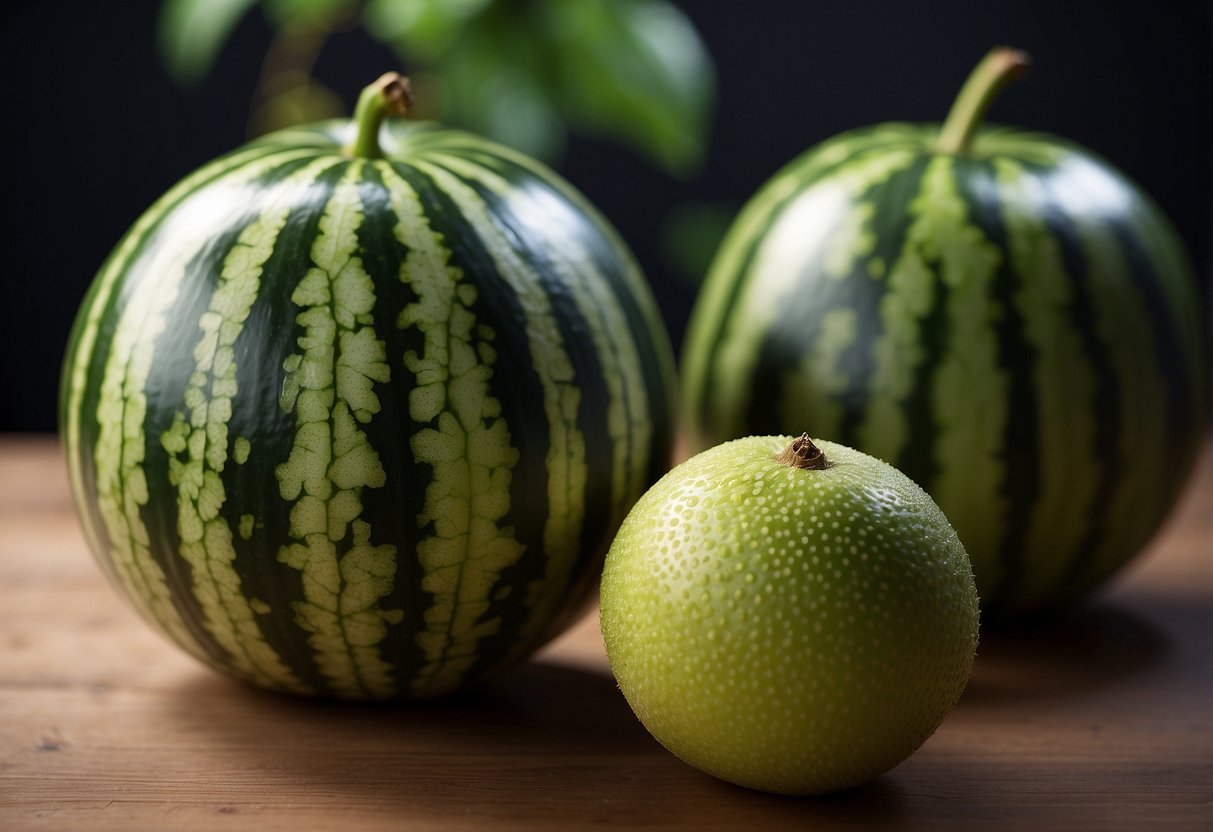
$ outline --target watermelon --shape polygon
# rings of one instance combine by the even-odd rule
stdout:
[[[1122,174],[1087,150],[1054,136],[981,124],[993,96],[1028,64],[1023,53],[998,48],[975,69],[943,125],[890,123],[844,133],[804,153],[775,175],[746,205],[721,245],[693,311],[683,355],[683,409],[692,451],[747,434],[809,434],[858,448],[900,468],[929,492],[945,512],[971,556],[987,622],[1060,610],[1105,579],[1142,548],[1167,515],[1193,463],[1208,417],[1206,337],[1198,284],[1177,234],[1162,212]]]
[[[294,128],[253,142],[189,175],[146,212],[119,243],[89,289],[69,340],[61,388],[60,423],[74,497],[86,539],[115,587],[153,627],[198,659],[237,678],[271,689],[347,699],[423,699],[455,691],[525,657],[566,624],[595,586],[604,552],[633,501],[669,466],[673,411],[673,352],[645,282],[627,249],[586,200],[548,169],[510,150],[463,132],[393,119],[407,104],[405,80],[392,74],[366,90],[353,120]]]

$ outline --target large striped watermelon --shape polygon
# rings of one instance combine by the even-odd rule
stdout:
[[[207,165],[176,186],[136,222],[103,267],[82,306],[66,354],[60,420],[75,498],[87,539],[114,585],[155,628],[205,663],[267,688],[351,698],[422,698],[449,692],[525,656],[560,627],[594,586],[605,550],[628,508],[667,467],[671,441],[673,354],[639,269],[612,230],[566,182],[529,159],[470,135],[429,125],[380,122],[407,89],[397,75],[364,92],[354,121],[304,127],[269,136]]]
[[[902,469],[930,493],[950,519],[971,555],[987,620],[1059,607],[1094,586],[1141,549],[1169,511],[1189,471],[1206,422],[1206,344],[1197,284],[1178,237],[1164,215],[1120,173],[1082,148],[1052,136],[978,125],[994,93],[1027,64],[1021,53],[996,49],[975,71],[942,128],[936,125],[886,124],[843,134],[808,151],[777,174],[747,205],[722,245],[693,314],[684,355],[683,393],[693,450],[746,434],[808,433],[859,448]]]

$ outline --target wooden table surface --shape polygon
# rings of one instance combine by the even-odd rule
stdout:
[[[684,765],[648,737],[613,684],[592,613],[533,661],[458,701],[420,707],[349,706],[303,701],[256,691],[207,671],[151,633],[115,596],[91,560],[73,515],[56,442],[44,437],[0,438],[0,830],[183,829],[574,829],[591,826],[658,829],[1133,829],[1213,829],[1213,451],[1207,453],[1180,509],[1148,552],[1083,609],[1061,623],[1017,635],[984,634],[972,681],[956,710],[917,754],[867,787],[824,799],[778,798],[723,784]]]

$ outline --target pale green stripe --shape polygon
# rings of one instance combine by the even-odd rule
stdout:
[[[317,666],[337,694],[351,698],[389,698],[397,693],[391,665],[382,658],[379,647],[387,632],[387,624],[402,621],[402,611],[381,609],[378,602],[393,589],[398,555],[394,544],[373,544],[373,528],[362,518],[362,489],[383,487],[387,478],[379,457],[358,424],[367,424],[382,407],[373,386],[391,379],[384,343],[376,338],[372,313],[376,300],[373,283],[358,256],[357,231],[364,217],[357,186],[363,163],[354,163],[332,193],[310,253],[314,264],[293,292],[291,301],[302,309],[295,320],[305,331],[297,340],[300,351],[286,359],[281,406],[296,415],[296,432],[289,458],[275,469],[282,499],[294,502],[290,515],[290,536],[297,542],[281,547],[278,559],[301,571],[304,600],[295,604],[297,624],[309,632]]]
[[[1116,567],[1125,555],[1143,546],[1153,529],[1153,512],[1139,510],[1142,505],[1156,505],[1159,491],[1169,480],[1166,454],[1142,452],[1141,443],[1166,432],[1166,375],[1171,369],[1159,364],[1157,342],[1140,288],[1136,284],[1112,226],[1100,220],[1108,214],[1109,183],[1106,172],[1075,155],[1054,173],[1054,196],[1067,214],[1084,219],[1079,225],[1088,272],[1086,277],[1096,318],[1096,333],[1113,368],[1121,430],[1117,440],[1117,485],[1106,510],[1103,536],[1085,574],[1102,575]]]
[[[523,313],[531,350],[532,363],[544,393],[544,407],[549,426],[550,442],[547,460],[549,513],[544,527],[544,549],[546,553],[566,552],[577,549],[585,510],[586,470],[584,438],[576,424],[581,394],[548,297],[531,267],[527,265],[491,216],[484,202],[472,188],[441,167],[418,161],[413,165],[429,177],[459,208],[464,218],[479,234],[501,277],[510,287]]]
[[[875,238],[868,229],[872,216],[872,205],[857,200],[870,188],[909,166],[916,156],[909,150],[862,157],[845,165],[796,196],[773,219],[756,252],[741,293],[729,313],[728,323],[708,385],[707,405],[717,416],[727,436],[741,433],[749,387],[740,381],[754,376],[762,343],[774,318],[796,292],[804,289],[804,278],[812,260],[822,255],[828,258],[832,275],[846,275],[855,259],[867,253]],[[725,256],[718,269],[722,275],[729,274],[737,267]],[[692,346],[688,356],[704,352]]]
[[[449,133],[443,137],[441,150],[448,151],[459,145],[477,157],[497,161],[492,158],[497,157],[532,173],[535,177],[554,189],[579,211],[609,243],[622,268],[620,272],[645,321],[653,342],[653,355],[659,363],[659,373],[667,393],[666,412],[672,414],[676,411],[675,397],[675,361],[662,316],[653,298],[650,286],[626,243],[613,226],[585,196],[564,179],[534,159],[505,146],[490,143],[466,133],[467,141],[452,141]],[[444,152],[442,158],[452,158]]]
[[[850,383],[849,375],[837,368],[842,355],[855,341],[858,335],[858,312],[852,308],[831,309],[823,316],[820,331],[809,352],[794,369],[786,372],[781,380],[779,401],[780,423],[788,426],[811,425],[815,436],[828,437],[840,435],[843,424],[843,408],[839,402]]]
[[[750,328],[749,322],[730,306],[735,286],[741,281],[754,280],[758,273],[754,263],[744,275],[742,270],[756,240],[763,247],[779,223],[790,237],[788,212],[801,220],[817,221],[818,225],[829,225],[829,217],[843,213],[842,203],[850,201],[832,184],[820,192],[821,183],[812,181],[833,166],[841,166],[822,181],[834,183],[858,172],[860,183],[866,176],[857,170],[868,166],[879,156],[901,161],[898,168],[908,166],[922,133],[919,128],[890,125],[879,134],[869,133],[837,138],[798,157],[778,172],[745,204],[722,241],[707,274],[689,322],[682,353],[684,364],[680,378],[683,404],[696,409],[703,403],[719,419],[727,413],[712,396],[724,386],[740,386],[707,362],[714,355],[713,344],[718,337],[733,338],[729,332],[721,333],[722,322],[744,321],[743,328]],[[692,432],[701,420],[697,413],[688,412],[685,427]],[[807,227],[805,251],[810,243],[821,244],[820,235],[814,236],[815,229]],[[889,147],[870,157],[865,151],[876,145]],[[754,308],[761,311],[768,301],[757,297]],[[740,429],[739,423],[721,428],[736,434]],[[702,437],[690,436],[691,447],[699,447]],[[754,294],[751,286],[742,290],[746,297]],[[843,190],[858,197],[846,183]],[[772,315],[764,314],[762,327]],[[766,309],[776,309],[773,301]],[[851,222],[852,232],[858,223]],[[790,272],[783,277],[795,278]],[[722,386],[721,379],[730,381]]]
[[[971,156],[979,158],[1009,158],[1042,167],[1050,167],[1058,164],[1074,151],[1066,144],[1047,134],[1020,130],[1016,128],[994,127],[987,127],[979,130],[972,144]]]
[[[138,264],[139,273],[130,285],[130,294],[116,324],[103,375],[97,417],[100,429],[94,450],[98,507],[109,541],[109,554],[116,577],[138,610],[188,651],[206,661],[205,651],[186,628],[172,600],[163,571],[149,551],[149,535],[140,515],[148,500],[148,486],[143,466],[146,440],[142,429],[147,407],[146,387],[156,340],[165,329],[167,316],[177,298],[189,261],[210,243],[212,234],[228,217],[239,216],[249,202],[243,185],[286,160],[281,157],[251,163],[234,173],[224,188],[210,188],[198,196],[188,198],[166,216],[155,246]]]
[[[244,229],[222,265],[217,287],[198,325],[203,336],[194,349],[195,369],[183,396],[189,415],[180,413],[162,442],[170,455],[170,477],[178,490],[178,526],[181,556],[190,564],[194,591],[208,631],[230,655],[232,671],[264,686],[303,692],[307,690],[265,639],[233,564],[236,557],[232,529],[220,512],[228,497],[221,476],[228,461],[228,423],[232,414],[232,402],[238,391],[235,343],[258,296],[263,267],[271,254],[293,205],[302,197],[301,191],[337,161],[329,157],[302,169],[265,198],[271,208]]]
[[[524,550],[510,528],[502,529],[499,523],[509,510],[512,471],[519,458],[497,400],[490,395],[489,382],[496,359],[491,328],[477,322],[469,307],[476,301],[476,289],[450,261],[451,253],[431,228],[417,193],[386,163],[377,163],[397,219],[395,235],[408,251],[399,276],[418,297],[401,312],[399,327],[418,329],[425,337],[421,354],[411,351],[404,356],[404,365],[416,380],[409,402],[410,419],[421,428],[409,440],[416,461],[431,465],[432,476],[417,524],[422,528],[433,525],[433,535],[418,544],[417,555],[424,572],[422,588],[434,597],[424,615],[425,629],[415,637],[427,660],[411,683],[414,695],[434,695],[457,688],[476,659],[478,640],[499,630],[501,617],[485,618],[502,571],[517,562]]]
[[[608,279],[594,268],[591,256],[575,237],[565,237],[544,252],[567,289],[583,319],[590,325],[590,336],[603,369],[603,377],[610,399],[606,406],[607,424],[612,446],[613,469],[612,480],[612,524],[619,522],[626,507],[642,494],[651,437],[651,422],[645,394],[643,372],[634,340],[627,336],[629,324],[616,296],[610,289]],[[486,168],[455,157],[434,155],[442,165],[467,180],[476,181],[492,192],[508,200],[510,209],[538,228],[557,220],[544,205],[528,199],[528,194]]]
[[[907,214],[913,218],[907,230],[902,251],[891,265],[879,304],[880,332],[871,348],[873,364],[867,410],[857,430],[859,446],[878,458],[891,462],[897,460],[909,438],[909,422],[904,406],[914,391],[919,368],[926,356],[920,337],[922,324],[936,302],[937,289],[932,260],[937,254],[932,247],[932,236],[942,229],[931,211],[938,192],[942,190],[944,198],[956,199],[954,184],[947,175],[946,160],[938,156],[922,181],[918,195],[907,207]]]
[[[605,406],[612,453],[612,499],[609,528],[617,528],[625,512],[644,492],[652,438],[652,424],[644,383],[644,373],[634,338],[630,337],[628,319],[606,277],[594,269],[592,257],[575,237],[566,237],[544,250],[587,325],[602,371],[609,398]],[[528,587],[527,606],[531,611],[522,633],[530,635],[550,622],[553,608],[563,599],[573,566],[581,559],[580,546],[563,552],[549,552],[545,576]],[[485,168],[455,157],[441,157],[442,164],[467,180],[475,181],[509,201],[510,209],[537,228],[559,221],[546,206],[529,198],[527,193]]]
[[[1041,182],[1012,160],[995,160],[1010,258],[1021,285],[1014,298],[1023,324],[1022,334],[1034,357],[1032,381],[1037,403],[1037,446],[1023,451],[1033,454],[1040,471],[1023,547],[1028,561],[1015,597],[1026,606],[1047,598],[1072,567],[1070,554],[1078,549],[1091,522],[1090,514],[1099,483],[1100,467],[1093,458],[1097,420],[1094,405],[1097,382],[1080,334],[1072,319],[1074,296],[1072,276],[1068,275],[1060,244],[1038,209],[1050,199]],[[1010,447],[1005,453],[1012,458],[1020,451]]]
[[[148,233],[170,207],[208,180],[266,153],[266,148],[256,148],[204,166],[181,181],[145,211],[122,239],[119,245],[95,280],[98,285],[77,342],[71,367],[68,400],[66,404],[64,441],[67,449],[69,481],[78,501],[83,497],[84,488],[80,457],[81,405],[87,385],[87,378],[101,318],[108,306],[116,284],[127,268],[131,258]],[[119,577],[107,558],[102,555],[105,550],[100,531],[96,528],[90,510],[78,512],[86,539],[106,573],[117,583]]]
[[[736,282],[746,279],[742,269],[751,244],[769,233],[774,213],[803,186],[802,176],[785,173],[771,180],[744,206],[726,234],[703,282],[689,322],[682,351],[681,394],[685,406],[698,408],[705,395],[705,388],[711,391],[713,370],[708,363],[713,354],[712,348],[720,330],[720,322],[738,312],[728,307]],[[691,432],[687,438],[692,448],[698,448],[707,439],[693,435],[700,421],[697,413],[687,411],[683,420],[684,429]]]
[[[1205,313],[1199,294],[1198,281],[1182,241],[1164,214],[1146,196],[1148,209],[1135,213],[1136,230],[1148,258],[1159,278],[1157,282],[1166,300],[1168,317],[1173,333],[1188,363],[1188,374],[1181,384],[1200,392],[1193,403],[1198,414],[1206,414],[1207,403],[1203,397],[1207,392],[1209,381],[1202,317]]]
[[[1003,493],[1006,476],[1004,444],[1008,414],[1008,374],[1001,364],[996,326],[1003,312],[994,296],[993,285],[1003,261],[1002,252],[971,219],[966,204],[957,189],[955,168],[948,157],[933,158],[924,176],[923,211],[909,237],[923,245],[918,255],[933,266],[941,289],[946,291],[947,344],[931,379],[931,407],[936,434],[933,439],[939,473],[934,482],[922,484],[946,512],[962,542],[975,558],[998,556],[1006,529],[1007,501]]]
[[[916,388],[918,370],[926,357],[921,337],[922,323],[937,302],[937,292],[947,290],[948,344],[931,381],[932,410],[937,435],[917,440],[933,442],[941,474],[934,483],[921,483],[942,506],[972,556],[992,561],[977,571],[985,577],[1003,568],[993,556],[1002,537],[1005,511],[1000,491],[1005,474],[1000,454],[1006,419],[1006,374],[999,369],[997,339],[993,326],[998,312],[989,296],[1002,258],[999,251],[970,220],[967,207],[958,191],[951,158],[939,155],[927,165],[918,194],[907,208],[912,219],[902,250],[889,270],[887,290],[880,302],[881,332],[874,345],[868,409],[858,429],[859,444],[875,457],[896,461],[911,438],[905,407]],[[978,507],[1001,506],[993,515]]]

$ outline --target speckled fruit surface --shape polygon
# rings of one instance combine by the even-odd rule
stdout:
[[[820,794],[860,785],[902,762],[934,732],[962,692],[970,672],[978,635],[978,601],[968,556],[942,512],[922,490],[896,469],[860,452],[828,442],[816,442],[828,462],[823,470],[801,469],[778,459],[793,437],[749,437],[711,448],[670,471],[634,506],[609,552],[602,581],[601,622],[611,667],[629,704],[655,738],[684,761],[710,774],[747,787],[788,794]]]

